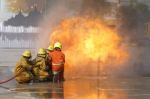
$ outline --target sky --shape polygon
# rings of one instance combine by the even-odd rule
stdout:
[[[12,14],[11,13],[7,11],[6,4],[6,0],[0,0],[0,22],[1,22],[8,19],[8,18],[12,16]]]

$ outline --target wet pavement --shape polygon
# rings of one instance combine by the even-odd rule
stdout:
[[[115,78],[103,76],[103,77],[96,78],[98,77],[87,77],[81,78],[67,79],[62,83],[54,83],[50,82],[23,84],[19,84],[14,81],[16,80],[11,81],[7,83],[3,84],[0,85],[0,99],[150,99],[150,78],[136,77],[137,78]],[[0,75],[1,75],[0,78],[1,80],[5,78],[5,79],[10,77],[11,74],[12,76],[11,68],[7,67],[1,67],[0,70],[1,70]],[[1,72],[4,71],[6,72]]]
[[[77,78],[73,77],[72,78],[68,78],[62,83],[54,83],[50,82],[40,83],[20,84],[17,84],[15,80],[13,80],[7,83],[3,84],[0,85],[0,99],[150,99],[150,79],[149,77],[145,78],[144,77],[120,78],[116,78],[104,76],[100,77],[90,77],[86,76],[88,77]],[[2,50],[4,49],[0,49],[0,54],[2,54],[0,57],[0,80],[7,79],[11,76],[13,75],[13,71],[15,63],[23,51],[24,50],[16,49],[12,49],[11,51],[8,49]],[[8,54],[9,51],[9,57],[6,57]]]

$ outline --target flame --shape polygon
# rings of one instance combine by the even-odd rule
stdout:
[[[99,98],[97,99],[111,99],[109,98],[114,99],[128,99],[127,92],[122,89],[118,90],[114,90],[112,89],[111,91],[103,90],[101,90],[99,94]],[[111,97],[110,95],[111,93]],[[96,98],[95,97],[95,99],[96,99]]]
[[[97,82],[97,79],[93,80],[86,80],[88,79],[84,80],[79,79],[77,80],[73,80],[66,82],[64,82],[64,95],[65,99],[69,94],[67,93],[74,93],[71,95],[73,95],[71,99],[129,99],[128,96],[128,94],[130,90],[122,88],[118,82],[118,80],[114,79],[106,79],[108,80],[101,79],[100,83]]]
[[[128,51],[120,46],[122,39],[116,32],[108,28],[104,23],[104,22],[97,18],[83,17],[74,17],[63,20],[58,26],[57,26],[51,34],[50,38],[50,42],[53,43],[57,41],[61,42],[63,45],[63,50],[66,56],[67,64],[68,68],[75,67],[79,67],[79,69],[82,65],[83,67],[95,62],[97,63],[99,61],[104,64],[109,64],[111,59],[111,64],[123,64],[128,58]]]

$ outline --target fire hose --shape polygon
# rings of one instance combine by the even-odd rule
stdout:
[[[8,79],[4,80],[0,80],[0,84],[3,84],[8,82],[14,79],[21,74],[24,70],[21,70],[20,68],[19,72],[12,77]],[[33,67],[32,68],[33,70]],[[33,79],[33,78],[32,77],[32,79]]]
[[[0,84],[6,83],[12,80],[22,73],[23,71],[24,70],[19,70],[21,71],[12,77],[8,79],[4,80],[0,80]]]
[[[3,84],[8,82],[14,79],[21,74],[24,70],[23,69],[21,70],[20,68],[19,72],[12,77],[8,79],[4,80],[0,80],[0,84]],[[34,67],[30,68],[33,69],[33,68]],[[32,77],[32,79],[33,79],[33,78]]]

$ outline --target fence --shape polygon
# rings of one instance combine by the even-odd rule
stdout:
[[[20,27],[16,27],[8,26],[6,27],[2,25],[4,24],[0,23],[0,48],[33,48],[35,47],[38,34],[38,31],[39,29],[35,27],[30,27],[26,28],[21,26]]]

